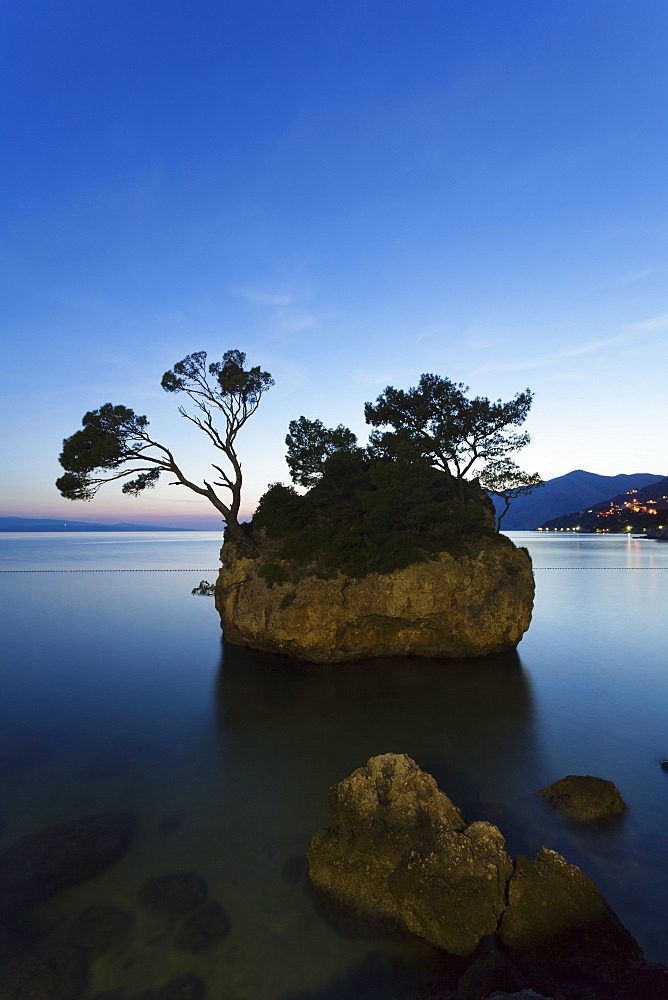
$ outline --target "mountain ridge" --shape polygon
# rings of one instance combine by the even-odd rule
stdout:
[[[665,478],[664,476],[644,473],[620,474],[613,476],[604,476],[577,469],[562,476],[549,480],[529,494],[512,501],[508,512],[501,523],[502,531],[523,530],[534,530],[553,519],[582,510],[607,501],[614,496],[657,483]],[[503,510],[503,502],[492,496],[497,513]]]
[[[668,507],[668,476],[657,482],[616,495],[605,501],[549,520],[542,525],[543,530],[574,529],[588,531],[645,531],[649,529],[664,526]]]

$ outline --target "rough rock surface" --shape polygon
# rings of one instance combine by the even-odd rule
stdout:
[[[336,901],[366,915],[389,920],[453,954],[469,955],[483,936],[494,932],[505,905],[505,886],[512,867],[499,829],[487,823],[465,824],[459,812],[426,774],[406,755],[385,754],[371,760],[330,791],[331,825],[314,836],[309,851],[309,875],[314,885]]]
[[[533,605],[534,583],[529,554],[497,539],[486,537],[472,542],[471,554],[456,557],[444,552],[431,560],[386,574],[371,574],[357,581],[342,575],[326,580],[311,576],[269,587],[259,573],[262,561],[236,557],[234,547],[226,543],[221,552],[222,567],[217,581],[216,604],[227,641],[316,662],[335,662],[395,655],[417,655],[431,657],[473,657],[513,650],[529,627]]]
[[[628,808],[615,784],[611,781],[587,775],[569,775],[538,792],[542,799],[557,812],[570,819],[580,822],[597,822],[609,820],[624,814]]]
[[[126,812],[109,812],[71,821],[49,827],[19,839],[0,855],[0,915],[13,915],[29,909],[50,898],[58,892],[92,878],[105,870],[125,855],[133,838],[136,824],[134,815]]]
[[[503,945],[520,959],[524,957],[529,967],[548,968],[558,981],[583,991],[604,984],[610,988],[606,996],[617,997],[616,985],[636,963],[644,963],[643,953],[635,940],[615,915],[593,882],[579,869],[552,850],[543,847],[533,860],[519,855],[516,861],[514,875],[509,884],[508,906],[501,920],[498,936]]]
[[[559,1000],[668,1000],[668,968],[646,962],[637,942],[620,922],[596,886],[581,870],[553,851],[543,847],[533,859],[519,856],[513,865],[505,852],[503,838],[497,828],[483,821],[466,825],[459,811],[429,777],[406,755],[386,754],[372,759],[330,791],[331,825],[314,836],[308,855],[309,875],[317,891],[317,898],[361,919],[360,926],[373,928],[375,917],[418,935],[450,954],[448,961],[464,961],[453,956],[471,956],[469,968],[459,972],[457,1000],[483,1000],[496,990],[505,995],[542,996]],[[444,986],[428,997],[452,997],[452,988]]]

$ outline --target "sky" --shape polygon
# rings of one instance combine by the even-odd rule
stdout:
[[[363,409],[389,385],[408,389],[427,371],[469,385],[472,394],[507,400],[528,386],[536,395],[526,426],[533,440],[515,459],[547,480],[579,468],[605,475],[638,472],[668,475],[665,404],[668,361],[668,11],[665,0],[159,0],[5,0],[0,45],[0,278],[2,461],[1,515],[217,528],[221,518],[203,499],[167,482],[134,500],[110,484],[90,503],[66,501],[55,488],[62,440],[78,430],[83,413],[112,401],[148,416],[154,437],[169,446],[192,479],[203,480],[213,459],[200,432],[177,414],[178,399],[160,389],[161,374],[190,353],[204,350],[212,361],[235,348],[273,375],[275,384],[237,440],[244,471],[243,514],[250,515],[269,482],[289,482],[284,441],[289,421],[303,415],[332,426],[344,423],[366,441]]]

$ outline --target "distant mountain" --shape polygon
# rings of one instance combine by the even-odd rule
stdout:
[[[610,477],[598,475],[581,470],[575,470],[563,476],[549,480],[530,494],[512,501],[508,512],[502,522],[502,530],[532,530],[541,526],[547,521],[607,501],[610,497],[659,482],[664,476],[645,474],[622,474]],[[497,511],[503,510],[503,502],[494,500]]]
[[[650,528],[654,529],[665,526],[668,521],[668,476],[653,484],[621,493],[603,502],[547,521],[542,527],[553,529],[577,529],[585,531],[608,531],[615,532],[626,531],[643,532]]]
[[[0,531],[18,531],[22,532],[31,531],[56,532],[81,531],[181,531],[196,530],[192,529],[129,523],[104,524],[100,523],[47,519],[40,519],[13,517],[0,517]]]

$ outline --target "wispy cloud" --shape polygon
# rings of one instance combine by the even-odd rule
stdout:
[[[651,319],[630,324],[625,325],[622,329],[625,331],[627,336],[631,336],[645,333],[668,332],[668,313],[663,313]]]
[[[546,368],[557,364],[562,360],[589,354],[606,348],[653,334],[668,333],[668,313],[664,313],[652,318],[621,326],[619,334],[545,354],[507,362],[486,364],[475,369],[473,374],[492,372],[510,372]]]
[[[623,341],[628,338],[628,334],[620,334],[613,337],[594,341],[541,356],[502,363],[492,363],[475,368],[474,374],[493,371],[498,372],[509,372],[548,367],[563,359],[575,357],[594,352]]]
[[[622,283],[632,283],[653,275],[665,270],[668,266],[665,264],[658,264],[633,272],[628,273],[621,278]]]
[[[230,292],[253,306],[270,310],[279,331],[284,334],[293,334],[318,328],[323,322],[331,318],[333,314],[317,312],[310,304],[311,292],[304,290],[279,290],[253,286],[236,286]]]

